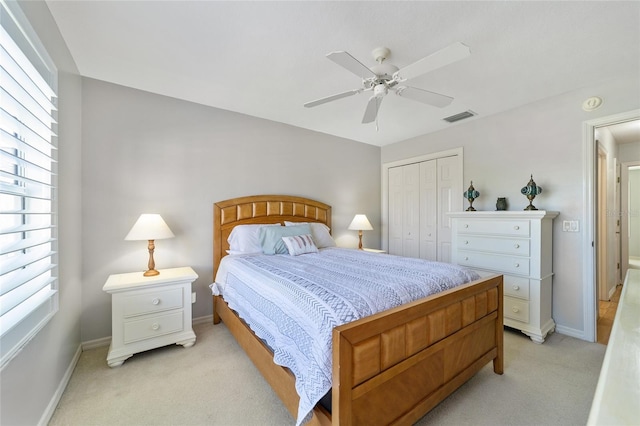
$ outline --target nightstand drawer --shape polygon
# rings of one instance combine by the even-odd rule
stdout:
[[[528,323],[529,321],[529,303],[530,302],[505,296],[504,299],[504,309],[503,313],[504,317],[516,320],[521,322]]]
[[[470,220],[461,218],[458,231],[461,234],[486,234],[495,235],[514,236],[529,237],[530,233],[530,222],[527,220],[504,220],[476,219]]]
[[[123,314],[125,318],[140,315],[180,308],[184,307],[183,298],[183,292],[181,288],[175,288],[167,290],[157,290],[123,297]]]
[[[128,321],[124,323],[124,343],[126,344],[163,335],[182,331],[184,327],[183,320],[183,311],[180,310],[175,312],[164,315],[155,316],[150,318]]]
[[[531,259],[489,254],[485,253],[464,251],[460,250],[457,263],[464,266],[468,266],[476,268],[489,269],[498,272],[517,274],[528,276],[530,272],[530,260]]]
[[[517,277],[508,275],[503,275],[503,290],[505,295],[519,298],[529,300],[529,279],[521,277]]]
[[[458,245],[461,250],[473,250],[496,253],[526,256],[530,256],[530,247],[528,239],[491,238],[476,236],[462,235],[458,237]]]

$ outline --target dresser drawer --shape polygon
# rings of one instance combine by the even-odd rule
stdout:
[[[173,289],[151,291],[125,296],[123,299],[123,314],[125,318],[128,317],[181,308],[183,307],[183,292],[182,288],[171,288]]]
[[[182,331],[184,327],[183,322],[183,310],[178,311],[143,319],[128,321],[124,323],[124,343],[126,344],[163,335]]]
[[[530,254],[530,245],[528,239],[520,238],[495,238],[467,235],[460,235],[458,238],[458,245],[461,250],[475,250],[503,254],[519,255],[528,257]]]
[[[527,323],[529,322],[529,302],[519,299],[513,298],[508,296],[504,296],[504,309],[503,313],[504,317],[508,318],[522,322]]]
[[[530,233],[530,222],[527,220],[503,220],[481,219],[460,219],[458,233],[463,234],[484,234],[508,236],[512,236],[529,237]]]
[[[473,252],[460,250],[459,255],[457,259],[457,263],[464,266],[468,266],[476,268],[489,269],[498,272],[515,274],[528,276],[530,272],[530,262],[529,258],[522,258],[509,256],[497,255],[487,253]]]
[[[529,299],[529,279],[521,277],[517,277],[508,275],[503,275],[503,290],[505,295],[519,298],[527,300]]]

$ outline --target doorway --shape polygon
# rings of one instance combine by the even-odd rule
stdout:
[[[598,195],[600,182],[598,178],[598,165],[604,166],[596,139],[596,129],[603,128],[626,122],[640,120],[640,110],[634,110],[629,112],[589,121],[584,123],[585,156],[584,179],[586,190],[584,202],[584,222],[583,247],[585,247],[583,267],[584,285],[584,340],[597,341],[597,333],[598,305],[602,291],[599,285],[600,278],[607,280],[609,284],[608,291],[612,296],[615,291],[617,264],[615,257],[616,246],[615,241],[617,218],[615,213],[619,214],[622,210],[620,205],[616,209],[615,200],[623,200],[623,198],[614,196],[615,187],[613,183],[617,178],[615,174],[615,163],[611,157],[608,167],[613,169],[608,175],[610,196]],[[613,158],[617,152],[615,144],[602,144]],[[618,247],[629,243],[629,237],[621,231]],[[603,250],[607,251],[599,259],[597,254]],[[605,263],[604,271],[600,267],[600,260]],[[605,200],[604,207],[600,204],[599,200]],[[608,242],[607,246],[600,246]],[[616,220],[606,220],[612,218]]]

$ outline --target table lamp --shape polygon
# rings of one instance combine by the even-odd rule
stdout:
[[[149,255],[148,270],[144,272],[143,276],[157,276],[160,272],[156,270],[153,255],[155,247],[154,240],[171,238],[175,236],[159,214],[141,214],[125,238],[125,240],[148,240],[148,247]]]
[[[362,230],[373,230],[372,226],[364,214],[356,214],[354,218],[347,229],[352,230],[358,230],[359,240],[359,244],[358,248],[361,250],[363,249],[362,240]]]

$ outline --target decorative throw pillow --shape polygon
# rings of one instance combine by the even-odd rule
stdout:
[[[288,252],[287,248],[282,239],[282,237],[311,234],[311,230],[308,224],[304,224],[306,225],[283,227],[264,227],[260,229],[259,238],[263,253],[268,255],[279,254],[287,254]]]
[[[330,228],[326,225],[322,223],[316,222],[295,222],[285,221],[285,226],[294,226],[304,224],[309,224],[311,228],[311,234],[317,247],[320,248],[331,247],[335,247],[336,244],[330,233]]]
[[[290,255],[295,256],[308,253],[318,253],[318,249],[314,243],[313,237],[309,234],[304,235],[290,236],[286,237],[282,237],[282,239],[287,248]]]
[[[262,247],[259,238],[259,232],[262,227],[282,227],[278,222],[274,224],[259,224],[239,225],[234,227],[227,240],[230,246],[229,250],[230,254],[247,253],[262,253]]]

